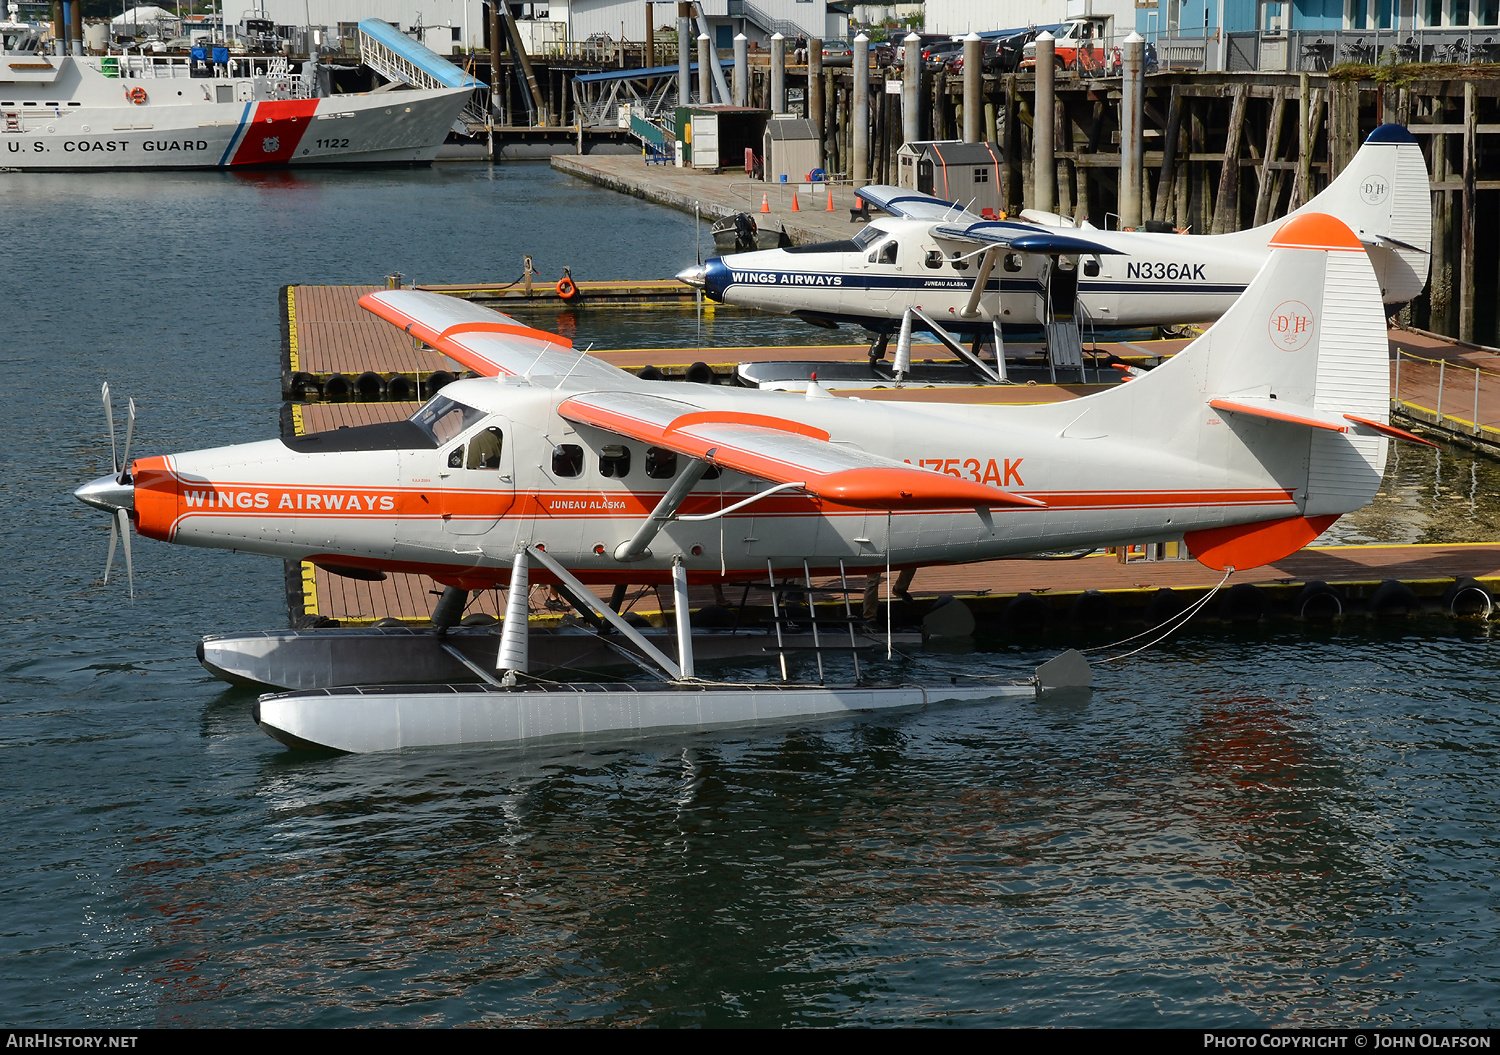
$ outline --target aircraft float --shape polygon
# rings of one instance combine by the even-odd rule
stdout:
[[[1226,571],[1263,565],[1307,545],[1340,516],[1368,504],[1380,486],[1390,437],[1417,439],[1389,425],[1388,349],[1380,284],[1365,245],[1347,225],[1324,214],[1302,212],[1270,237],[1263,265],[1219,323],[1162,366],[1128,382],[1068,403],[1020,406],[864,402],[811,387],[805,395],[640,379],[571,348],[568,341],[458,299],[408,289],[370,293],[361,305],[483,376],[450,384],[407,420],[130,461],[129,449],[113,473],[77,489],[78,499],[111,513],[129,551],[129,530],[162,541],[314,562],[345,573],[422,572],[455,592],[509,585],[509,605],[494,669],[480,685],[321,688],[261,697],[255,721],[281,742],[351,751],[710,726],[1036,691],[1034,685],[724,685],[695,678],[687,583],[822,576],[1138,541],[1183,539],[1200,563]],[[590,618],[610,625],[659,666],[663,685],[543,685],[527,677],[527,583],[553,581]],[[586,583],[670,583],[676,598],[678,655],[665,655],[593,595]],[[1062,658],[1042,685],[1088,680],[1087,665]]]
[[[990,338],[1001,351],[991,371],[977,366],[979,379],[1004,378],[1003,328],[1045,332],[1050,367],[1082,367],[1081,325],[1104,328],[1210,322],[1228,310],[1265,262],[1276,233],[1289,218],[1317,213],[1335,216],[1352,229],[1371,260],[1383,303],[1388,307],[1412,300],[1427,284],[1432,236],[1427,166],[1414,136],[1399,124],[1376,127],[1349,164],[1319,195],[1284,219],[1240,232],[1196,237],[1148,231],[1103,230],[1053,214],[1026,210],[1018,218],[988,219],[966,211],[963,204],[887,185],[865,187],[859,197],[885,212],[849,240],[728,255],[684,270],[677,277],[716,301],[792,315],[815,325],[857,324],[877,335],[870,351],[872,363],[884,356],[889,336],[903,325],[974,338],[976,357],[980,340]],[[827,378],[828,365],[789,364],[800,381],[817,369]],[[757,364],[750,382],[775,380],[773,364]]]

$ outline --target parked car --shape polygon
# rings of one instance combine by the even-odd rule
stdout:
[[[1108,18],[1100,16],[1068,20],[1053,30],[1055,62],[1057,68],[1104,75],[1109,58],[1104,45]],[[1019,68],[1035,68],[1035,38],[1024,45],[1024,56]]]
[[[846,66],[852,64],[853,48],[848,42],[840,40],[828,40],[823,43],[822,50],[822,58],[824,66]]]
[[[924,68],[930,71],[935,71],[944,67],[955,54],[962,55],[963,41],[946,40],[924,45],[921,55]]]

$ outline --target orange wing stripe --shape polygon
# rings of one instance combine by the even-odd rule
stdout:
[[[665,432],[669,433],[699,424],[731,424],[751,426],[805,436],[827,442],[831,438],[828,432],[803,423],[771,416],[751,413],[718,411],[698,411],[679,416],[668,425]]]

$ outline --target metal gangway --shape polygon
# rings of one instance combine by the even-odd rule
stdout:
[[[380,19],[366,18],[358,23],[358,37],[361,62],[390,82],[410,85],[415,88],[433,90],[467,87],[474,92],[461,117],[477,123],[486,122],[488,110],[488,87],[454,64]]]

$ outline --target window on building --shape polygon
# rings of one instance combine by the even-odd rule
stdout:
[[[1470,23],[1471,4],[1469,0],[1452,0],[1452,25],[1461,26],[1467,27]]]
[[[973,174],[973,182],[977,184],[982,184],[990,182],[990,169],[986,166],[975,167]]]
[[[1424,7],[1424,25],[1429,28],[1438,27],[1442,25],[1443,0],[1426,0]]]

